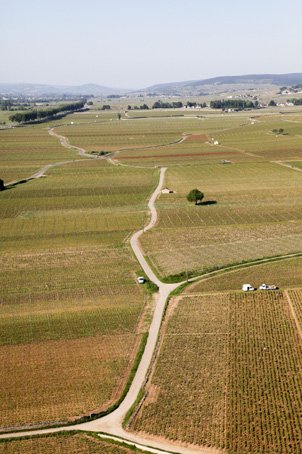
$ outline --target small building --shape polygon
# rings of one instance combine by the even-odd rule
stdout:
[[[174,191],[168,188],[163,188],[161,192],[164,194],[169,194],[174,193]]]

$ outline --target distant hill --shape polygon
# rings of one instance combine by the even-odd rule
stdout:
[[[206,79],[159,84],[148,87],[142,91],[150,93],[163,94],[171,94],[179,92],[187,92],[202,91],[206,90],[210,87],[215,87],[231,85],[246,85],[250,86],[261,85],[274,85],[279,86],[286,85],[294,85],[302,82],[302,73],[290,73],[288,74],[258,74],[234,76],[223,76]]]
[[[86,84],[78,86],[61,86],[41,84],[20,83],[16,84],[4,83],[0,83],[0,94],[5,95],[16,95],[39,97],[46,96],[79,95],[107,96],[112,94],[119,95],[124,94],[130,90],[124,89],[112,88],[94,84]]]
[[[19,95],[36,97],[72,95],[79,96],[81,95],[86,96],[92,95],[97,96],[122,95],[126,94],[135,95],[145,93],[157,95],[181,95],[214,93],[237,89],[251,88],[257,86],[293,86],[302,83],[302,73],[290,73],[288,74],[259,74],[232,76],[223,76],[205,79],[157,84],[143,89],[135,90],[131,90],[107,87],[96,84],[86,84],[77,86],[51,85],[21,83],[19,84],[8,84],[0,83],[0,94],[5,95]]]

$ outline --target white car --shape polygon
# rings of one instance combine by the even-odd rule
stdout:
[[[278,288],[274,285],[269,285],[264,283],[259,286],[259,290],[275,290]]]
[[[140,276],[140,277],[137,278],[138,283],[140,284],[144,284],[145,282],[145,278]]]

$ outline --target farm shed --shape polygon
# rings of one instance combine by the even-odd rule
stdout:
[[[176,192],[168,188],[164,188],[162,191],[163,194],[175,193],[173,192]]]

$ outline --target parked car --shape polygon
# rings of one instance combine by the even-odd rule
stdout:
[[[245,291],[253,291],[257,289],[255,288],[250,284],[243,284],[242,286],[242,290]]]
[[[275,285],[269,285],[264,283],[259,286],[259,290],[276,290],[279,288]]]
[[[144,284],[145,282],[145,278],[140,276],[140,277],[137,278],[138,283],[140,284]]]

